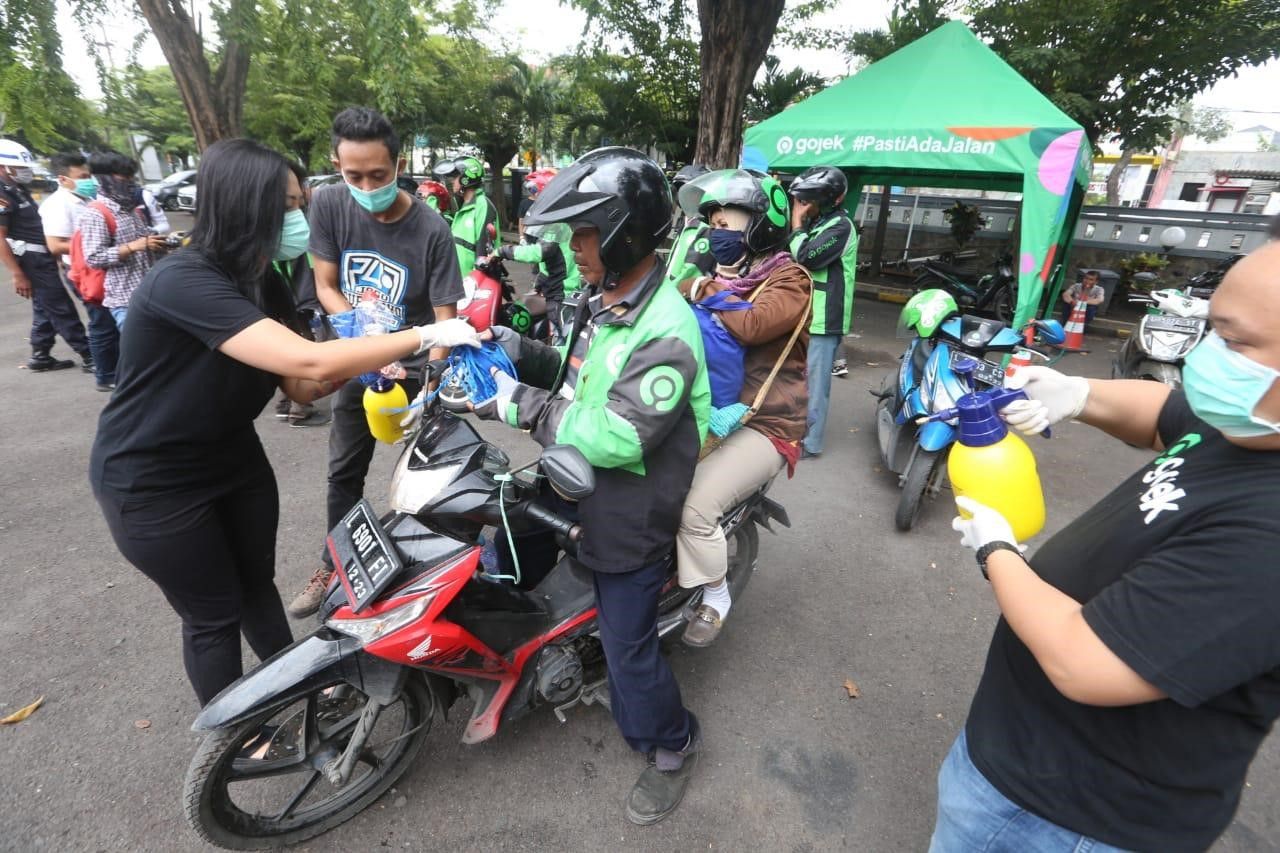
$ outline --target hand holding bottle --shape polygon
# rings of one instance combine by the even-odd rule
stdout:
[[[1000,415],[1009,425],[1026,435],[1035,435],[1062,421],[1076,418],[1083,412],[1089,393],[1089,383],[1085,378],[1068,376],[1048,367],[1038,366],[1024,366],[1016,369],[1004,385],[1011,389],[1021,389],[1027,394],[1028,400],[1015,400],[1001,409]]]

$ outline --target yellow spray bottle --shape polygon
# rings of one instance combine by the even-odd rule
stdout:
[[[370,433],[378,440],[391,445],[404,437],[404,430],[400,425],[408,403],[407,394],[399,383],[385,377],[380,377],[372,386],[366,387],[363,397],[363,404]]]
[[[958,420],[959,434],[948,456],[948,474],[956,496],[965,496],[1000,512],[1010,524],[1017,539],[1022,542],[1041,531],[1045,522],[1045,504],[1034,456],[1025,442],[1007,428],[997,411],[1014,400],[1027,398],[1023,391],[996,388],[962,395],[954,408],[931,416],[930,420]]]

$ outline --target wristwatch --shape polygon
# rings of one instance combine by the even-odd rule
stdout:
[[[987,561],[991,555],[997,551],[1004,550],[1012,552],[1021,556],[1021,552],[1017,546],[1008,542],[1002,541],[994,541],[986,544],[977,550],[976,555],[976,559],[984,578],[989,581]]]

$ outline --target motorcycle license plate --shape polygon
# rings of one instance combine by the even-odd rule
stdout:
[[[1192,334],[1199,332],[1203,325],[1204,321],[1196,318],[1186,318],[1164,315],[1156,315],[1146,318],[1146,329],[1154,331],[1174,331]]]
[[[975,357],[952,349],[950,355],[950,364],[953,370],[960,361],[966,359],[976,364],[972,376],[976,382],[995,387],[1002,387],[1004,380],[1004,367]]]
[[[361,499],[329,534],[339,563],[340,579],[345,589],[352,611],[358,613],[383,592],[402,567],[402,562],[378,521],[371,505],[366,499]]]

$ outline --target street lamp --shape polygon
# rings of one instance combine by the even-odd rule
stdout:
[[[1162,230],[1159,241],[1166,255],[1176,247],[1185,241],[1187,235],[1185,230],[1179,226],[1169,226]]]

